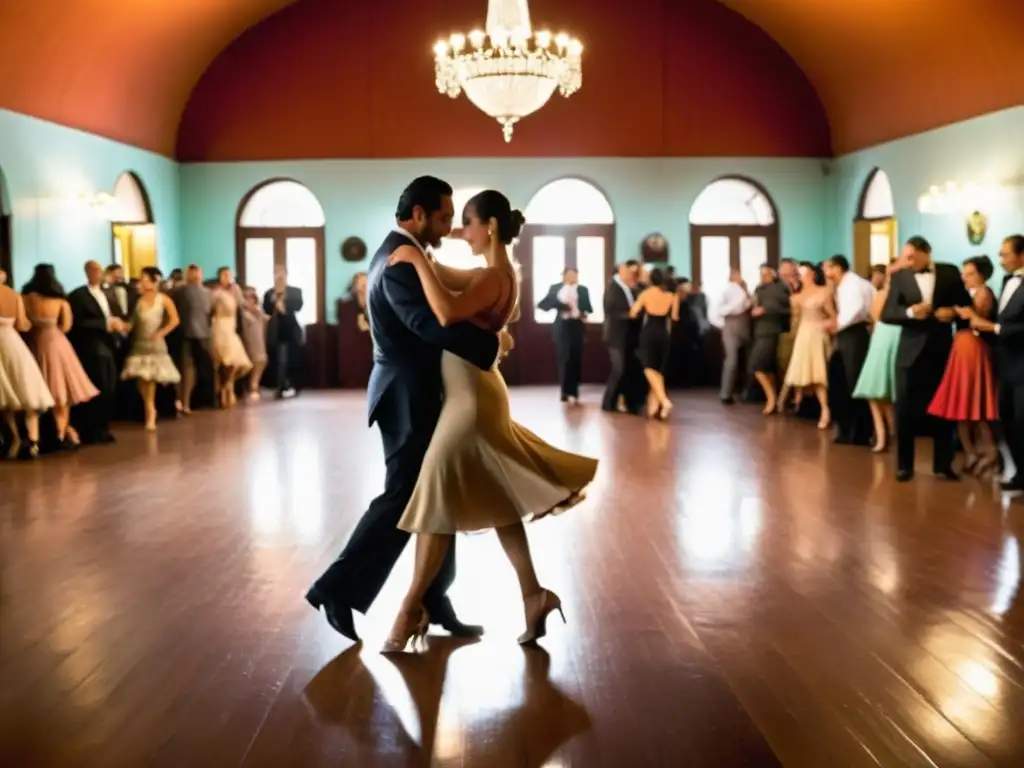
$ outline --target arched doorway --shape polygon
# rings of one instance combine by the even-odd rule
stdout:
[[[254,287],[260,295],[272,287],[274,268],[280,265],[287,267],[289,283],[301,289],[304,297],[304,306],[298,317],[300,324],[304,326],[325,322],[325,214],[317,198],[307,187],[292,179],[271,179],[250,190],[240,202],[236,228],[236,272],[240,283]]]
[[[0,169],[0,269],[6,273],[8,285],[15,285],[13,271],[12,225],[11,208],[11,202],[5,178],[2,169]]]
[[[751,290],[758,284],[759,266],[764,263],[777,267],[779,260],[779,225],[776,207],[765,189],[755,181],[740,177],[725,177],[712,182],[703,189],[692,205],[689,216],[693,275],[707,299],[709,317],[715,317],[717,304],[728,280],[730,269],[739,269]]]
[[[113,196],[110,202],[110,213],[112,233],[112,263],[121,264],[128,278],[137,278],[144,267],[157,266],[158,258],[156,243],[156,230],[149,198],[141,179],[134,172],[126,171],[119,176],[115,183]]]
[[[506,372],[506,378],[518,384],[553,384],[558,380],[553,331],[554,312],[540,312],[536,307],[552,285],[561,281],[563,270],[568,267],[578,269],[580,284],[588,288],[594,311],[588,318],[582,375],[584,382],[602,382],[608,377],[608,360],[601,346],[601,331],[603,320],[603,294],[614,268],[615,226],[613,209],[605,194],[591,182],[575,177],[565,177],[548,183],[533,196],[523,212],[526,222],[515,253],[522,266],[521,317],[516,329],[517,349],[508,360],[515,361]]]
[[[853,265],[856,272],[866,277],[874,265],[887,265],[896,257],[898,248],[898,229],[893,192],[887,174],[879,168],[874,168],[868,176],[862,188],[854,221]]]

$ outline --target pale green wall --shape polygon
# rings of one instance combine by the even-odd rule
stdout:
[[[112,260],[111,226],[77,198],[80,193],[111,192],[121,172],[133,170],[147,187],[157,228],[159,265],[165,270],[179,265],[178,163],[161,156],[89,134],[0,109],[0,164],[13,213],[13,258],[16,287],[29,278],[33,266],[39,262],[53,263],[68,290],[83,282],[82,267],[89,258],[107,264]]]
[[[769,191],[780,213],[782,253],[803,259],[821,259],[828,225],[827,212],[832,207],[829,180],[822,174],[822,162],[814,159],[674,159],[565,158],[505,160],[500,159],[372,160],[202,164],[183,164],[181,173],[182,249],[183,259],[201,264],[207,272],[219,266],[235,264],[235,217],[240,199],[253,187],[271,177],[290,177],[308,186],[323,204],[327,221],[327,276],[328,316],[332,318],[334,300],[342,295],[353,273],[366,266],[344,263],[339,256],[340,245],[349,235],[363,238],[371,254],[394,222],[393,215],[398,196],[406,183],[418,175],[431,174],[444,178],[456,188],[493,187],[506,193],[516,207],[525,208],[533,194],[548,182],[566,176],[581,176],[606,192],[617,219],[616,259],[635,257],[644,236],[659,231],[669,240],[671,259],[683,275],[690,272],[688,209],[698,194],[711,180],[729,173],[755,178]]]
[[[1006,235],[1024,231],[1024,197],[1021,186],[1024,181],[1024,106],[987,115],[844,156],[836,160],[834,173],[837,207],[832,218],[835,225],[827,241],[830,250],[848,254],[852,249],[852,224],[863,185],[872,169],[878,167],[886,172],[892,185],[901,240],[918,233],[931,242],[936,260],[958,263],[969,256],[986,253],[995,261],[1000,242]],[[984,183],[1014,181],[1017,185],[1012,199],[1000,208],[984,212],[989,216],[989,235],[979,247],[967,242],[964,217],[920,214],[917,209],[917,198],[934,185],[944,186],[946,181]]]

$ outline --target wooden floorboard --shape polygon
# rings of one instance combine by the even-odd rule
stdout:
[[[914,484],[894,484],[891,457],[833,444],[809,422],[763,416],[753,407],[723,408],[708,392],[679,395],[670,424],[600,413],[592,390],[581,409],[565,409],[546,387],[513,390],[513,415],[557,445],[601,457],[600,473],[582,506],[529,528],[539,574],[563,598],[569,623],[554,628],[540,650],[517,647],[522,617],[514,576],[492,534],[459,538],[459,577],[451,594],[462,617],[486,624],[489,634],[477,644],[436,636],[424,653],[391,659],[377,654],[412,568],[407,551],[368,617],[358,619],[367,645],[351,649],[301,599],[307,585],[333,557],[384,478],[378,435],[365,427],[364,397],[354,393],[321,393],[162,423],[156,436],[125,425],[116,444],[31,463],[0,463],[0,765],[33,768],[360,766],[504,768],[661,766],[1021,766],[1024,759],[1024,607],[1020,587],[1024,504],[973,478],[954,485],[928,476],[925,452]]]

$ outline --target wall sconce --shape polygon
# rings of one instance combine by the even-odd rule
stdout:
[[[970,183],[962,185],[948,180],[944,186],[932,186],[927,193],[919,197],[917,206],[920,213],[935,215],[968,214],[977,211],[988,211],[1012,196],[1012,188],[1005,184],[982,184]]]
[[[114,196],[106,192],[92,193],[79,193],[79,201],[93,211],[100,217],[109,220],[116,220],[116,214],[118,207],[118,202]]]

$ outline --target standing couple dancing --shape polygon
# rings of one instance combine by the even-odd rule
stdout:
[[[519,280],[508,249],[525,221],[502,193],[489,189],[473,197],[461,212],[463,235],[475,254],[486,256],[487,267],[463,271],[439,265],[425,253],[450,233],[453,217],[452,188],[439,178],[419,177],[402,192],[396,211],[397,225],[373,256],[367,278],[367,307],[374,348],[374,365],[368,387],[369,423],[380,428],[386,464],[385,492],[372,501],[341,553],[305,596],[337,632],[357,643],[352,611],[367,612],[412,534],[417,533],[414,574],[383,651],[401,652],[435,623],[458,637],[481,636],[483,628],[460,622],[446,593],[456,576],[454,533],[494,529],[519,580],[527,625],[518,642],[527,644],[544,635],[548,614],[561,608],[559,597],[539,584],[523,523],[572,506],[595,475],[598,461],[556,449],[511,420],[507,388],[496,364],[513,348],[507,325],[518,318]]]

